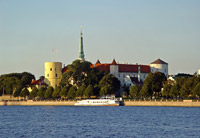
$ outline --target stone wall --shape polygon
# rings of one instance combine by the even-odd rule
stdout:
[[[192,100],[176,101],[132,101],[126,100],[128,101],[124,101],[124,105],[127,106],[173,106],[188,107],[200,107],[200,102],[198,101],[193,102]]]
[[[77,102],[75,101],[35,101],[29,100],[31,101],[0,101],[0,106],[72,106]]]

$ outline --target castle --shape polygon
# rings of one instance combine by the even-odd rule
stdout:
[[[131,86],[134,84],[142,83],[150,72],[154,73],[156,71],[164,73],[167,78],[168,78],[168,63],[165,62],[160,59],[158,59],[153,62],[149,65],[129,64],[121,64],[116,62],[115,59],[111,62],[113,63],[101,63],[98,59],[96,63],[91,66],[91,67],[96,68],[99,70],[101,70],[109,73],[112,74],[120,80],[122,86],[126,85],[127,86]],[[54,87],[54,88],[58,86],[61,80],[62,74],[63,73],[66,71],[66,67],[62,68],[62,63],[60,62],[45,62],[45,78],[44,82],[48,85]],[[79,55],[78,60],[85,61],[83,46],[83,36],[82,29],[80,33],[79,50]]]

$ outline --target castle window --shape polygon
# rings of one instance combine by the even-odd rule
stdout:
[[[52,68],[50,68],[50,71],[52,71]]]
[[[57,73],[56,76],[57,78]]]
[[[49,77],[49,74],[47,74],[47,77]]]

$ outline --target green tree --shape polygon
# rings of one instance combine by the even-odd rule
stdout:
[[[152,85],[153,83],[153,73],[149,73],[144,81],[144,84],[141,90],[139,95],[144,98],[146,98],[151,97],[152,99],[153,93]]]
[[[95,85],[94,87],[94,91],[93,93],[97,98],[99,96],[100,88],[100,86],[99,85]]]
[[[139,98],[139,94],[141,90],[141,86],[136,84],[134,84],[130,89],[129,93],[131,96],[131,97],[135,98]]]
[[[28,96],[29,94],[29,92],[27,88],[25,88],[21,91],[20,96],[21,97],[27,98],[25,97]]]
[[[69,90],[67,96],[69,98],[70,98],[74,99],[76,96],[76,92],[77,90],[75,86],[72,86]]]
[[[45,95],[46,88],[42,87],[41,87],[38,92],[37,95],[38,97],[43,98],[44,98],[44,93]]]
[[[152,92],[148,89],[150,89],[150,85],[149,87],[148,84],[144,84],[139,94],[140,97],[145,98],[151,97],[152,99],[152,93],[149,92]]]
[[[72,64],[67,66],[72,73],[71,78],[72,76],[73,84],[77,86],[81,86],[82,84],[86,79],[88,75],[91,70],[90,65],[92,64],[89,62],[85,61],[83,62],[79,60],[75,60]],[[68,81],[70,81],[69,79]]]
[[[161,94],[161,88],[163,88],[163,84],[166,80],[165,74],[160,72],[157,72],[153,73],[153,74],[152,89],[154,93],[155,91],[155,97],[160,98]]]
[[[122,87],[123,89],[123,96],[127,96],[125,97],[129,96],[129,86],[126,86],[126,85]]]
[[[52,98],[52,96],[54,89],[52,86],[48,86],[48,87],[44,94],[44,98]]]
[[[76,93],[77,98],[78,97],[82,97],[84,92],[86,88],[85,89],[85,85],[81,85],[78,89]]]
[[[175,82],[171,80],[167,80],[164,84],[162,94],[162,96],[166,97],[168,100],[169,96],[170,98],[171,96],[170,92],[173,85],[176,85],[173,83]]]
[[[172,97],[176,97],[176,100],[180,95],[180,93],[178,89],[178,86],[176,84],[172,86],[169,94],[171,98]]]
[[[37,97],[38,89],[35,87],[34,87],[29,95],[29,99],[30,98],[36,99],[34,98]]]
[[[110,94],[108,95],[112,94],[116,94],[114,93],[120,89],[120,81],[115,77],[111,74],[108,74],[104,76],[101,80],[99,84],[100,88],[101,88],[100,93],[101,97],[102,95],[106,95]]]
[[[192,91],[193,96],[198,97],[199,99],[200,95],[200,83],[198,83]]]
[[[59,98],[60,90],[61,92],[61,87],[59,86],[55,88],[52,94],[52,97],[55,98]]]
[[[63,87],[60,92],[59,95],[64,98],[65,97],[67,97],[69,89],[70,89],[71,85],[67,85]]]
[[[90,85],[85,89],[84,94],[84,96],[88,98],[93,95],[93,91],[94,89],[92,85]]]
[[[189,78],[187,79],[186,79],[180,90],[180,94],[182,98],[187,98],[191,96],[191,94],[193,83],[191,79]]]

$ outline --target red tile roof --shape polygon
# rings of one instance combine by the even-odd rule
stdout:
[[[44,81],[40,79],[38,80],[32,80],[31,85],[46,85],[48,84],[44,83]]]
[[[117,64],[119,68],[119,72],[138,72],[138,69],[139,65],[141,69],[141,73],[150,73],[150,66],[148,65],[141,65],[125,64]],[[100,70],[107,72],[110,72],[110,66],[113,64],[109,64],[105,63],[107,64],[95,64],[94,66],[94,64],[90,67],[94,67],[95,65],[95,69],[96,67],[99,71]]]
[[[101,64],[100,62],[95,63],[97,64],[93,64],[92,63],[91,68],[95,68],[94,67],[98,69],[99,70],[107,72],[110,72],[110,66],[113,65],[118,65],[119,69],[119,72],[138,72],[138,68],[140,65],[141,73],[150,73],[150,66],[148,65],[142,65],[126,64],[117,64],[115,60],[113,60],[113,61],[110,65],[110,63]],[[63,68],[62,71],[63,73],[69,71],[69,69],[67,67],[67,66]]]
[[[62,73],[69,71],[67,66],[66,66],[62,69]]]

